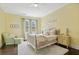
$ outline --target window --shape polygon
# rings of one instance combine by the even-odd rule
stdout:
[[[28,32],[26,33],[30,32],[30,21],[29,20],[25,20],[24,25],[25,32]]]
[[[30,20],[25,20],[24,25],[25,23],[24,28],[25,26],[25,32],[30,33],[37,33],[37,20],[28,19]]]
[[[37,20],[31,20],[31,33],[37,33]]]

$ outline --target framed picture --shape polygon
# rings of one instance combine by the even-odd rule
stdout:
[[[19,25],[17,24],[10,24],[10,28],[19,28]]]

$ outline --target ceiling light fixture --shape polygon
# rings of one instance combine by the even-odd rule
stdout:
[[[38,7],[38,3],[34,3],[34,7]]]

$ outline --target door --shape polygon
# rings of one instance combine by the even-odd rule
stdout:
[[[30,20],[25,20],[24,23],[24,30],[25,40],[27,40],[27,34],[30,33]]]

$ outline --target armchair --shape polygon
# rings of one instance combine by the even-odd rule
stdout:
[[[15,36],[10,33],[2,33],[2,42],[4,46],[4,44],[7,45],[11,45],[20,44],[21,42],[21,40],[19,39],[15,39]]]

